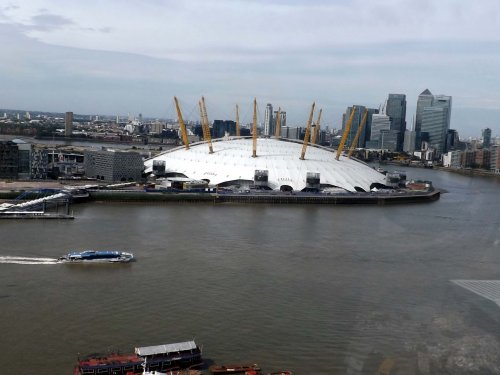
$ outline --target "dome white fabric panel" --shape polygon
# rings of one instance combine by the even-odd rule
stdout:
[[[268,185],[273,189],[278,189],[283,185],[290,185],[295,191],[300,191],[306,187],[307,172],[320,173],[320,184],[327,184],[339,187],[353,192],[357,186],[368,192],[372,183],[378,183],[385,184],[385,176],[359,161],[342,156],[338,162],[335,158],[336,153],[327,149],[308,145],[304,161],[299,159],[302,148],[302,143],[287,140],[270,138],[258,138],[257,143],[257,158],[252,158],[252,138],[236,138],[232,139],[212,140],[214,154],[209,154],[207,144],[203,142],[191,145],[188,150],[182,147],[167,151],[145,162],[146,172],[152,172],[153,160],[165,160],[165,171],[181,173],[190,178],[198,180],[209,179],[211,185],[217,185],[227,181],[238,180],[254,180],[255,170],[268,170]]]

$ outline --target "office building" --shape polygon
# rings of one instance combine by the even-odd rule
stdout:
[[[357,131],[360,126],[364,111],[365,111],[366,106],[356,105],[355,108],[356,108],[347,138],[345,147],[350,148],[354,140]],[[357,148],[364,148],[366,145],[366,126],[364,126],[359,136],[357,144],[354,146]],[[345,129],[348,121],[351,115],[353,107],[349,106],[343,115],[342,128],[343,132]]]
[[[368,107],[368,112],[366,122],[364,128],[365,126],[365,135],[366,141],[371,140],[372,119],[372,118],[374,114],[379,114],[379,109],[369,108]]]
[[[398,135],[397,144],[397,151],[402,151],[403,145],[403,136],[406,129],[406,96],[403,94],[389,94],[386,104],[385,112],[387,116],[391,117],[391,130],[397,131],[399,133],[393,133]]]
[[[398,142],[400,138],[399,131],[390,129],[385,129],[380,131],[380,133],[379,148],[382,150],[386,150],[394,152],[398,150]]]
[[[31,174],[30,179],[47,179],[48,169],[48,152],[46,149],[34,146],[31,151]]]
[[[500,145],[494,145],[490,147],[490,171],[494,172],[495,173],[500,173]]]
[[[422,149],[422,143],[426,142],[429,147],[435,150],[435,156],[440,157],[443,153],[447,152],[447,133],[450,128],[451,108],[452,99],[451,96],[441,95],[432,95],[429,90],[425,90],[419,97],[417,104],[416,120],[415,124],[416,138],[416,149]]]
[[[65,115],[65,136],[67,137],[71,137],[72,133],[73,121],[73,112],[66,112]]]
[[[9,141],[0,141],[0,178],[7,179],[17,179],[18,173],[19,151],[16,143]]]
[[[483,146],[483,148],[489,148],[491,145],[491,133],[492,133],[490,128],[486,128],[482,130]]]
[[[453,129],[449,129],[447,132],[446,139],[446,152],[455,150],[460,148],[460,143],[459,136],[457,131]]]
[[[383,113],[379,114],[373,114],[371,120],[371,125],[370,144],[369,142],[370,148],[377,149],[382,148],[380,147],[381,135],[381,131],[387,131],[391,129],[391,121],[390,117]]]
[[[425,107],[422,116],[422,130],[421,134],[426,133],[428,140],[428,147],[434,149],[436,152],[436,156],[439,156],[446,152],[445,147],[447,130],[446,126],[447,112],[446,108],[440,107]],[[424,142],[424,137],[422,137],[422,141]]]
[[[286,127],[287,126],[286,121],[286,112],[284,111],[280,111],[280,128]],[[274,130],[271,135],[271,136],[275,135],[277,123],[278,123],[277,121],[278,111],[274,111],[273,120],[274,126]]]
[[[265,136],[269,136],[274,135],[275,127],[274,129],[273,112],[273,108],[272,104],[268,103],[266,106],[265,112],[264,127],[264,134]]]
[[[236,122],[231,120],[214,120],[212,127],[212,131],[211,134],[213,138],[221,138],[225,136],[226,134],[230,136],[235,136],[236,134]]]
[[[488,149],[477,149],[479,150],[475,150],[474,155],[475,160],[474,161],[474,168],[487,169],[491,168],[490,167],[490,150]]]
[[[300,127],[295,127],[283,126],[285,127],[281,127],[281,138],[292,139],[298,140],[299,139],[302,132],[302,128]]]
[[[415,122],[416,141],[415,148],[417,150],[421,150],[422,136],[421,138],[422,117],[424,108],[432,106],[433,96],[431,92],[426,88],[419,96],[417,102]]]
[[[404,138],[403,151],[412,155],[415,150],[416,136],[416,132],[413,130],[406,130],[404,136]]]
[[[97,151],[89,150],[84,152],[84,161],[85,173],[87,177],[107,182],[122,181],[140,181],[144,166],[142,158],[140,154],[136,152],[132,152],[109,150],[101,150]]]

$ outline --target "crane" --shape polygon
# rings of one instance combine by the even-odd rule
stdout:
[[[313,132],[311,144],[316,144],[317,142],[318,135],[319,133],[321,116],[322,112],[322,109],[320,109],[316,123],[316,125]]]
[[[211,154],[213,153],[213,149],[212,145],[210,132],[208,120],[204,97],[203,96],[201,101],[199,101],[200,113],[203,134],[204,140],[208,143],[209,149],[209,153]]]
[[[239,108],[237,104],[236,106],[236,136],[239,137],[240,137],[240,132],[239,115]]]
[[[254,98],[253,115],[253,125],[252,130],[253,146],[253,150],[252,157],[257,157],[256,151],[257,143],[257,112],[256,105],[257,107],[256,98]]]
[[[315,104],[314,102],[313,102],[308,120],[305,133],[303,145],[301,153],[300,160],[305,160],[305,155],[307,147],[308,142],[310,137],[310,132],[313,115]]]
[[[189,150],[189,142],[188,140],[186,128],[183,120],[177,97],[174,96],[174,99],[180,127],[182,138],[186,150]]]
[[[276,119],[275,136],[276,138],[280,138],[281,136],[281,110],[279,106]]]
[[[339,160],[340,155],[342,152],[346,142],[350,129],[354,116],[356,109],[355,105],[354,107],[353,105],[351,112],[351,114],[346,125],[342,138],[337,151],[336,160]]]
[[[366,122],[368,113],[368,109],[366,107],[360,124],[357,131],[354,139],[352,143],[347,156],[349,157],[350,159],[355,149],[358,142],[359,137],[364,126]]]

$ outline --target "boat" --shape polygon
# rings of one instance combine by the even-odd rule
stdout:
[[[82,359],[78,359],[78,362],[74,369],[73,375],[131,375],[135,374],[160,375],[174,375],[178,373],[180,375],[195,375],[195,373],[187,373],[184,370],[194,369],[202,364],[201,350],[193,340],[184,342],[144,347],[137,347],[133,353],[121,354],[122,353],[100,354],[94,354]]]
[[[85,250],[83,251],[79,251],[71,252],[57,259],[62,263],[126,263],[135,259],[132,253],[118,251],[108,250]]]
[[[245,372],[254,373],[258,372],[262,369],[256,364],[233,364],[229,365],[213,365],[209,367],[209,371],[213,374],[239,373],[247,373]]]
[[[171,370],[167,372],[161,372],[153,370],[154,371],[145,371],[140,375],[203,375],[203,373],[199,370],[189,369],[186,369],[182,370]]]

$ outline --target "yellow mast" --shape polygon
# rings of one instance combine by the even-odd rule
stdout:
[[[203,134],[204,141],[208,143],[209,149],[209,153],[212,154],[213,150],[211,140],[210,130],[208,124],[208,119],[205,111],[206,111],[202,102],[203,101],[199,101],[199,105],[201,122]]]
[[[257,104],[256,102],[256,98],[254,98],[253,117],[253,125],[252,129],[253,143],[253,150],[252,157],[257,157],[256,151],[257,141],[257,112],[256,108]]]
[[[278,138],[281,136],[281,111],[280,106],[278,109],[276,121],[275,133],[275,137]]]
[[[347,156],[349,157],[350,159],[355,149],[358,142],[359,137],[364,126],[366,122],[368,113],[368,109],[366,107],[361,121],[360,126],[359,126],[354,139],[351,145]]]
[[[317,142],[318,135],[319,133],[321,116],[322,112],[322,109],[320,109],[316,123],[316,125],[313,132],[311,144],[316,144]]]
[[[185,146],[185,149],[188,150],[189,148],[189,143],[188,139],[185,125],[183,120],[181,111],[179,105],[178,100],[174,95],[175,106],[176,104],[176,109],[182,137],[183,142]]]
[[[347,123],[346,122],[346,127],[340,142],[339,147],[337,151],[336,160],[339,160],[340,155],[342,152],[349,133],[350,129],[352,123],[356,108],[357,107],[353,106],[351,112],[351,114]]]
[[[305,155],[307,147],[308,142],[310,137],[310,132],[312,120],[315,104],[314,102],[313,102],[308,120],[302,149],[301,153],[300,160],[305,160]]]
[[[240,132],[239,115],[239,108],[237,104],[236,106],[236,136],[238,137],[240,136]]]

